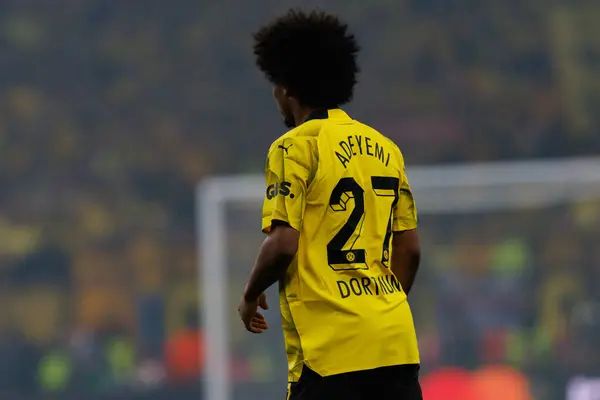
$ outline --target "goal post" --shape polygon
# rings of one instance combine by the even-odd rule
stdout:
[[[199,310],[205,337],[205,360],[204,399],[219,400],[232,400],[229,379],[229,367],[230,354],[228,346],[229,333],[227,328],[226,315],[234,309],[235,304],[230,304],[226,295],[228,281],[226,271],[227,257],[225,244],[227,239],[225,228],[225,203],[240,201],[261,201],[263,194],[264,179],[257,175],[248,175],[244,176],[213,177],[199,183],[196,190],[196,232],[198,256],[198,286],[201,293]]]
[[[420,215],[437,214],[485,213],[494,211],[545,207],[600,198],[600,157],[563,159],[425,166],[408,168],[408,175],[416,200]],[[255,211],[256,231],[260,231],[260,206],[264,197],[265,183],[264,176],[258,175],[212,176],[200,182],[196,189],[196,220],[198,259],[198,284],[200,291],[200,315],[205,334],[204,400],[232,400],[233,392],[230,380],[230,328],[227,322],[237,306],[231,303],[228,293],[228,257],[227,206],[236,203],[251,204]],[[250,257],[245,264],[249,267],[253,261]]]

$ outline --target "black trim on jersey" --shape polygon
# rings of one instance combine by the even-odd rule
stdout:
[[[326,109],[318,109],[311,112],[305,122],[312,120],[319,119],[328,119],[329,117],[328,110]]]
[[[279,226],[284,226],[291,227],[291,226],[288,222],[276,219],[273,219],[271,222],[271,228],[273,228]]]

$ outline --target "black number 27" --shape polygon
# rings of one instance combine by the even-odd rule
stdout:
[[[334,212],[346,211],[349,199],[353,199],[354,207],[345,223],[327,245],[327,251],[328,263],[333,270],[369,269],[366,263],[366,251],[362,249],[355,249],[354,245],[360,236],[361,229],[352,243],[349,250],[343,250],[359,226],[364,225],[365,211],[364,189],[358,184],[354,178],[348,177],[341,179],[333,190],[329,202],[330,207]],[[381,255],[381,262],[389,268],[390,253],[389,248],[392,231],[392,212],[398,201],[399,178],[375,176],[371,178],[371,186],[376,196],[393,198]]]

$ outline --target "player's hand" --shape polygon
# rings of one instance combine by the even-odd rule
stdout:
[[[266,296],[263,292],[256,300],[249,301],[242,297],[238,309],[239,314],[247,330],[250,332],[258,334],[268,329],[268,324],[262,314],[258,310],[259,305],[264,310],[268,309],[268,305],[266,300]]]

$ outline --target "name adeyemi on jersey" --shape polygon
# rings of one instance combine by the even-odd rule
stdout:
[[[340,151],[335,151],[336,156],[345,168],[352,157],[358,155],[365,155],[375,157],[384,164],[388,166],[390,159],[390,152],[385,151],[384,146],[367,136],[357,135],[351,135],[346,138],[348,139],[339,142]]]

